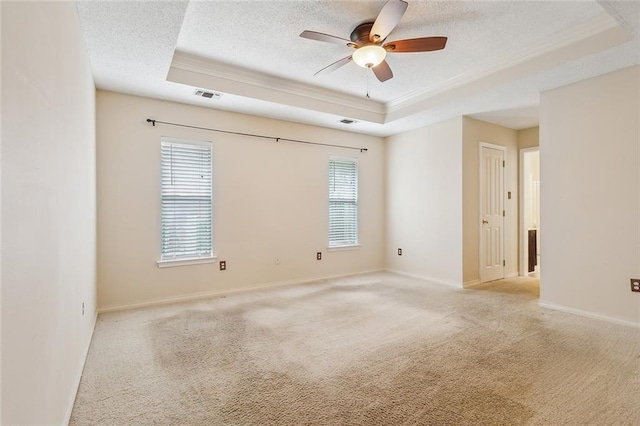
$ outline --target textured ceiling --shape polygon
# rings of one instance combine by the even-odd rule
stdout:
[[[444,35],[450,37],[445,51],[387,55],[395,77],[383,84],[371,77],[371,100],[365,100],[368,72],[352,63],[326,76],[312,76],[321,68],[351,53],[350,48],[299,38],[300,32],[307,29],[348,38],[352,29],[361,22],[374,19],[385,1],[253,1],[143,2],[83,1],[76,4],[98,88],[384,136],[464,114],[517,129],[537,125],[538,92],[640,63],[640,2],[634,1],[514,1],[510,2],[410,1],[407,13],[387,40]],[[173,78],[179,53],[200,60],[201,67],[188,78]],[[215,101],[193,97],[194,86],[224,92],[223,98]],[[380,120],[357,117],[356,110],[380,111]],[[359,122],[347,128],[337,122],[341,117],[356,117]],[[224,67],[229,85],[221,85],[220,68]]]
[[[360,96],[366,94],[367,70],[352,63],[328,75],[314,77],[314,73],[327,65],[352,53],[349,47],[303,39],[298,36],[304,30],[315,30],[348,39],[353,28],[362,22],[374,20],[385,1],[330,1],[239,1],[191,2],[187,9],[177,45],[178,50],[218,61]],[[463,1],[439,2],[410,1],[407,10],[400,23],[386,40],[391,40],[429,36],[448,36],[448,42],[445,50],[426,53],[388,54],[387,61],[394,72],[394,78],[384,83],[371,80],[371,99],[387,102],[441,82],[522,48],[540,42],[549,36],[575,24],[586,21],[602,12],[602,8],[595,2],[505,2]]]

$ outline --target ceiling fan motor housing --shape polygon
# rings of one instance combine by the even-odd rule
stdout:
[[[366,22],[357,26],[352,32],[350,36],[351,41],[352,41],[360,46],[371,43],[369,39],[369,35],[374,22]],[[381,39],[377,41],[382,41]]]

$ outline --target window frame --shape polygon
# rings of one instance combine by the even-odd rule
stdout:
[[[330,155],[327,165],[327,239],[327,251],[341,251],[359,249],[361,246],[359,228],[360,222],[359,218],[360,214],[359,203],[360,205],[359,182],[359,173],[360,169],[359,164],[359,159],[356,157],[351,157]],[[332,245],[331,239],[331,198],[330,194],[331,190],[329,186],[330,176],[330,164],[332,161],[343,162],[350,162],[355,164],[356,171],[355,178],[355,195],[356,217],[355,215],[356,234],[355,243]]]
[[[212,263],[216,261],[217,257],[214,250],[214,166],[213,145],[211,141],[198,140],[163,136],[160,138],[159,179],[159,200],[160,204],[159,208],[160,212],[159,231],[159,253],[157,263],[159,268]],[[163,259],[162,246],[162,228],[163,224],[162,207],[162,147],[163,143],[202,146],[208,147],[211,154],[211,201],[210,205],[211,209],[211,252],[209,256],[191,257],[180,257],[173,259]]]

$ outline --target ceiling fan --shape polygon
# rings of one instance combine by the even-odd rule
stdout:
[[[353,30],[350,36],[350,40],[314,31],[303,31],[299,36],[308,39],[345,45],[356,50],[353,54],[339,60],[318,71],[314,75],[328,74],[352,61],[362,67],[371,69],[379,81],[383,82],[392,78],[393,74],[390,67],[385,59],[387,53],[401,53],[434,51],[444,49],[447,41],[447,37],[426,37],[384,42],[388,35],[397,25],[407,9],[408,3],[402,0],[389,0],[381,9],[375,21],[362,23]]]

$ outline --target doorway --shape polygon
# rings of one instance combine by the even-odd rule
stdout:
[[[504,193],[505,147],[486,143],[480,143],[480,163],[479,167],[480,177],[480,282],[492,281],[504,278],[505,259],[504,254],[504,222],[505,216]]]
[[[520,275],[539,278],[541,267],[540,241],[541,237],[540,230],[540,162],[539,147],[520,149],[520,192],[522,195],[520,199],[520,251],[521,255],[520,264]]]

